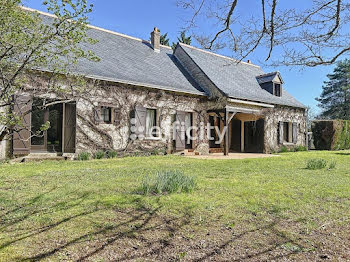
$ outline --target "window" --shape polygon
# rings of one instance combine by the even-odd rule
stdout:
[[[279,130],[280,134],[279,135],[280,139],[280,143],[291,143],[296,144],[298,139],[298,124],[294,122],[280,122],[279,125]]]
[[[155,127],[156,125],[156,109],[146,109],[146,127],[145,134],[146,132],[146,137],[156,137],[157,135],[157,131]]]
[[[281,95],[281,84],[274,84],[274,95],[280,97]]]
[[[283,141],[286,142],[292,142],[290,138],[290,124],[292,123],[287,122],[283,122]]]
[[[112,108],[110,107],[101,107],[101,118],[102,122],[109,124],[112,122]]]

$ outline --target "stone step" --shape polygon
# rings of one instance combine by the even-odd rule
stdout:
[[[22,162],[30,162],[47,161],[47,160],[54,161],[63,161],[67,160],[67,158],[62,156],[48,157],[41,157],[37,156],[33,157],[26,156],[28,157],[24,157]]]
[[[55,161],[62,161],[67,160],[67,157],[65,156],[60,156],[56,153],[44,152],[33,152],[28,155],[23,157],[12,160],[12,162],[34,162],[50,160]]]
[[[187,149],[185,150],[184,151],[184,155],[187,156],[192,156],[199,155],[199,152],[195,152],[194,149]]]
[[[224,151],[224,149],[222,148],[210,148],[209,151],[209,153],[223,153]]]
[[[57,153],[43,152],[35,152],[33,153],[34,152],[30,153],[27,157],[32,158],[48,158],[57,157],[58,155]]]

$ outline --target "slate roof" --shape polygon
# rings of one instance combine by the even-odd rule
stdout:
[[[74,70],[87,76],[92,78],[149,87],[200,95],[206,95],[200,87],[186,71],[176,59],[171,48],[162,46],[159,53],[155,52],[148,41],[143,40],[95,27],[89,25],[88,36],[99,41],[94,45],[86,44],[82,47],[94,52],[100,59],[100,62],[93,62],[85,59],[80,61]],[[220,89],[228,96],[234,98],[280,105],[286,105],[296,107],[306,107],[288,93],[284,88],[281,97],[276,97],[261,88],[256,77],[266,74],[260,67],[250,64],[244,63],[236,64],[235,60],[183,44],[179,44],[216,86]],[[48,23],[52,22],[53,16],[42,12],[40,12],[43,16],[43,22]]]
[[[234,98],[279,105],[285,105],[295,107],[299,107],[306,108],[303,104],[298,101],[284,89],[282,91],[282,96],[278,97],[271,94],[267,91],[261,88],[256,77],[266,74],[259,66],[242,62],[237,64],[237,61],[231,58],[219,55],[183,44],[178,45],[185,50],[185,51],[191,58],[201,69],[212,82],[229,97]]]
[[[95,27],[89,26],[87,33],[89,37],[99,41],[95,44],[84,43],[82,49],[91,50],[96,56],[100,58],[100,62],[95,62],[85,59],[81,59],[77,65],[72,68],[74,72],[83,74],[91,78],[114,82],[118,82],[161,89],[188,93],[192,94],[205,95],[198,85],[193,80],[178,62],[173,55],[173,50],[169,47],[160,46],[160,53],[155,52],[149,42],[136,38]],[[52,22],[53,17],[49,16],[43,16],[43,22],[48,23]]]
[[[275,78],[277,76],[279,77],[283,84],[283,80],[279,72],[270,72],[272,73],[263,74],[265,75],[260,75],[256,77],[258,81],[259,84],[270,82],[272,82]]]
[[[138,85],[148,85],[157,88],[184,92],[196,94],[203,94],[199,87],[193,81],[173,56],[172,48],[160,47],[160,53],[154,51],[149,42],[137,39],[129,38],[124,36],[90,28],[87,33],[90,37],[99,41],[97,44],[86,46],[86,48],[94,52],[100,58],[100,62],[93,62],[86,60],[82,60],[77,67],[78,71],[90,76],[117,82],[124,81]]]

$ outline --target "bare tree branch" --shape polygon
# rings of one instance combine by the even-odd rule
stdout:
[[[235,9],[237,5],[237,1],[239,0],[234,0],[229,11],[227,16],[225,22],[224,21],[225,28],[216,33],[216,34],[212,40],[211,40],[207,49],[212,49],[214,43],[220,35],[221,34],[230,29],[231,19],[232,16]],[[230,31],[232,35],[233,35],[232,31]]]
[[[348,28],[350,28],[350,0],[311,0],[296,9],[276,0],[261,0],[261,9],[246,9],[247,2],[232,0],[222,1],[210,0],[200,0],[199,8],[195,9],[194,16],[196,20],[192,19],[190,24],[194,38],[198,40],[202,47],[208,49],[230,47],[234,57],[240,61],[246,58],[257,50],[266,49],[267,54],[265,62],[271,65],[291,65],[314,66],[334,63],[349,53],[350,41],[350,34]],[[188,0],[190,8],[197,6],[195,0]],[[200,27],[217,28],[207,33]],[[245,13],[239,13],[241,4]],[[275,55],[275,50],[278,50],[278,56]],[[233,15],[238,17],[233,20]]]

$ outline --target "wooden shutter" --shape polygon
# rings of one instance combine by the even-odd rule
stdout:
[[[94,110],[94,121],[96,125],[99,124],[103,122],[102,115],[102,109],[99,105],[99,107],[95,107]]]
[[[113,112],[114,118],[113,120],[115,125],[119,125],[120,123],[120,112],[118,108],[113,108]]]
[[[292,122],[292,137],[294,145],[296,142],[297,144],[298,132],[298,124],[294,122],[293,124]]]
[[[25,155],[30,153],[31,141],[30,139],[31,135],[31,118],[32,102],[32,98],[28,96],[22,96],[20,95],[15,98],[13,112],[22,119],[19,127],[17,125],[13,133],[13,155]]]
[[[185,150],[185,143],[186,145],[185,136],[185,128],[184,124],[185,122],[185,118],[186,112],[178,111],[177,112],[176,117],[176,121],[178,125],[178,128],[176,129],[175,142],[175,148],[178,152],[179,151]]]
[[[279,122],[279,137],[278,141],[280,145],[281,144],[283,143],[284,132],[283,134],[283,122]]]
[[[76,104],[72,103],[66,103],[68,104],[64,104],[65,109],[64,110],[64,135],[63,152],[66,153],[75,153],[76,147]]]
[[[146,127],[146,121],[147,109],[141,106],[137,106],[136,105],[134,113],[135,112],[134,116],[136,121],[135,124],[136,129],[135,134],[139,136],[145,135]]]

